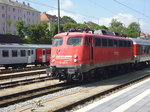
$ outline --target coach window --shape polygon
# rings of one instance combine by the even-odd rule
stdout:
[[[4,57],[8,57],[9,55],[9,51],[7,50],[2,50],[2,56]]]
[[[95,37],[95,47],[100,47],[102,45],[101,42],[101,38]]]
[[[28,50],[28,56],[32,55],[31,54],[30,50]]]
[[[102,38],[102,45],[103,47],[107,47],[107,39]]]
[[[24,50],[19,51],[21,52],[21,57],[27,56],[26,55],[26,51]]]
[[[31,52],[32,56],[34,52],[32,49]]]
[[[18,53],[17,55],[17,50],[12,50],[12,57],[17,57]]]
[[[44,49],[43,51],[43,55],[47,54],[46,53]]]
[[[81,45],[82,41],[82,37],[69,37],[67,41],[67,45],[76,45],[74,46],[78,45]]]
[[[52,52],[49,50],[48,49],[47,54],[50,54]]]
[[[61,46],[63,42],[63,38],[54,38],[53,41],[53,46]]]
[[[111,47],[113,46],[113,40],[112,39],[108,39],[108,46]]]

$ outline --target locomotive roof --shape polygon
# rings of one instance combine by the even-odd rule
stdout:
[[[41,44],[0,44],[0,47],[5,47],[10,48],[8,47],[13,48],[17,48],[15,47],[22,48],[34,48],[32,49],[37,48],[51,48],[52,46],[51,45]]]
[[[131,42],[131,39],[119,36],[108,35],[98,34],[89,33],[83,32],[66,32],[64,33],[60,33],[54,36],[54,37],[58,38],[56,37],[69,36],[83,36],[83,37],[87,35],[90,36],[97,36],[109,38],[120,39],[126,40],[130,40]]]
[[[134,44],[146,45],[150,45],[150,40],[146,40],[138,38],[129,38],[133,41],[133,45]]]

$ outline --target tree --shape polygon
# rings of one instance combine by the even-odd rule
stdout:
[[[46,43],[44,44],[48,43],[49,45],[51,42],[51,37],[50,33],[48,29],[48,24],[44,22],[42,22],[38,24],[29,24],[25,25],[24,26],[23,21],[17,21],[16,24],[16,28],[18,32],[18,34],[21,38],[23,41],[23,42],[27,43],[38,44]]]
[[[8,26],[8,32],[6,33],[11,34],[10,29],[11,24],[11,20],[10,19],[6,19],[6,22]]]
[[[102,25],[103,26],[95,25],[90,25],[90,28],[93,29],[97,29],[108,30],[108,28],[106,26]]]
[[[63,16],[62,19],[67,21],[71,23],[77,23],[74,19],[68,16]]]
[[[25,36],[23,31],[24,29],[24,22],[22,21],[16,21],[15,23],[16,29],[20,38],[23,40],[24,40]]]
[[[131,22],[127,28],[126,33],[126,34],[128,37],[132,37],[135,38],[139,36],[140,34],[140,25],[138,23],[134,22],[132,22],[132,24]]]
[[[124,24],[118,21],[116,20],[118,19],[112,19],[111,23],[110,24],[109,30],[115,32],[119,33],[124,34],[125,30],[125,27],[122,25]]]

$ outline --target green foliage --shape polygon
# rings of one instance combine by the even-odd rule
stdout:
[[[78,23],[72,18],[67,16],[63,16],[62,19],[67,21],[71,23]]]
[[[112,19],[111,23],[110,24],[109,30],[112,31],[119,33],[120,33],[126,36],[135,38],[139,36],[140,32],[140,25],[135,22],[133,22],[130,24],[129,25],[127,28],[122,25],[124,24],[120,22],[115,19]]]
[[[108,30],[108,28],[106,26],[102,25],[103,26],[95,25],[90,25],[90,28],[93,29],[97,29]]]
[[[23,42],[28,43],[38,44],[45,43],[45,44],[47,43],[51,43],[51,38],[50,33],[48,29],[48,24],[44,22],[42,22],[38,24],[30,24],[24,25],[22,21],[18,21],[17,23],[16,21],[16,28],[18,32],[18,34],[21,38],[23,41]]]
[[[140,25],[135,22],[131,22],[133,23],[130,23],[128,27],[127,26],[126,34],[128,37],[132,37],[135,38],[139,36],[140,34]]]
[[[122,33],[123,34],[125,30],[125,27],[122,25],[124,24],[118,21],[116,20],[118,19],[112,19],[111,23],[110,24],[109,30],[112,31],[119,33]]]
[[[6,19],[6,22],[8,26],[8,32],[6,33],[10,34],[11,33],[10,30],[11,23],[12,23],[10,19]]]
[[[83,28],[88,27],[84,24],[74,23],[67,23],[63,25],[63,31],[65,32],[72,28]]]
[[[21,38],[23,41],[25,36],[23,32],[24,28],[24,22],[22,21],[16,21],[15,23],[16,29],[20,38]]]

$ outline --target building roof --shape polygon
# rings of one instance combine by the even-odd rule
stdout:
[[[55,16],[57,15],[52,15],[48,14],[45,12],[41,14],[41,21],[46,21],[57,22],[58,18],[58,17]],[[71,22],[70,21],[62,19],[61,17],[60,19],[60,23],[63,24]]]
[[[29,3],[25,4],[25,2],[21,3],[17,1],[7,0],[0,0],[0,4],[4,4],[16,7],[23,8],[29,10],[35,11],[39,12],[39,11],[31,7]]]

